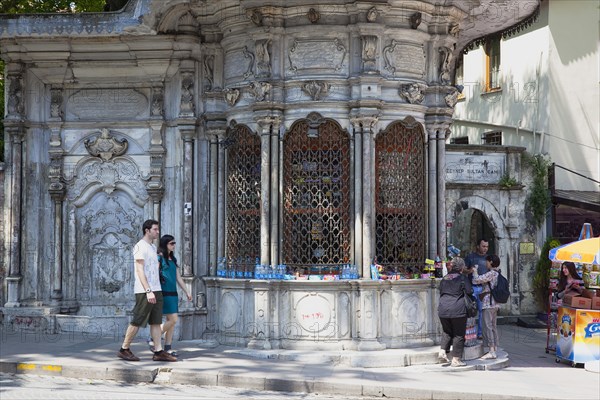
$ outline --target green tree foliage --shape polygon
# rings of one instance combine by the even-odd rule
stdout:
[[[532,221],[534,228],[539,228],[544,220],[546,216],[547,211],[551,204],[550,196],[547,185],[547,177],[550,161],[540,154],[532,155],[526,153],[524,158],[527,164],[532,168],[533,180],[530,193],[527,199],[527,205],[532,213]]]
[[[68,12],[98,12],[103,11],[105,4],[105,0],[2,0],[0,7],[0,13],[16,14],[27,13],[45,13]]]
[[[0,3],[0,14],[46,13],[68,13],[91,12],[99,12],[104,10],[106,4],[106,0],[2,0]],[[5,109],[4,100],[4,64],[0,59],[0,117],[0,146],[0,162],[4,160],[4,129],[3,122]]]
[[[550,272],[551,262],[548,256],[551,249],[562,245],[559,241],[549,236],[542,247],[540,257],[536,265],[535,272],[533,278],[533,286],[535,298],[541,312],[548,310],[549,300],[549,292]]]

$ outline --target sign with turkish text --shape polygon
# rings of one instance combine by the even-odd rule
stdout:
[[[477,155],[462,153],[446,153],[446,182],[451,183],[491,184],[497,184],[505,173],[505,154],[487,154]]]

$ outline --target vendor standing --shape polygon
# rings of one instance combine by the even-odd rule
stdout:
[[[476,247],[476,251],[469,254],[464,261],[469,273],[472,273],[473,269],[477,269],[477,275],[482,275],[487,272],[486,261],[489,244],[488,240],[481,238],[477,242]],[[479,340],[482,336],[482,327],[481,323],[482,309],[482,304],[479,298],[479,294],[483,291],[481,285],[473,285],[474,294],[477,301],[478,308],[477,325],[477,337]]]

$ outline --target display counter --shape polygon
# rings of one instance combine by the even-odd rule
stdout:
[[[571,362],[574,367],[577,364],[595,360],[600,360],[600,310],[580,309],[564,306],[559,306],[557,315],[556,361],[566,360]]]
[[[439,343],[437,306],[439,297],[438,289],[439,279],[373,280],[358,279],[325,281],[317,280],[276,280],[230,279],[211,277],[205,279],[208,300],[208,319],[207,334],[224,344],[264,349],[276,348],[293,349],[326,349],[373,350],[427,346]]]

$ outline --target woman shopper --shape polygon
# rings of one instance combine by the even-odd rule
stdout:
[[[178,304],[179,300],[177,290],[177,284],[181,288],[188,300],[192,300],[192,296],[188,293],[179,271],[176,258],[174,254],[174,250],[176,243],[173,235],[163,235],[159,241],[158,256],[160,271],[162,292],[164,301],[163,308],[163,314],[166,318],[165,322],[161,327],[162,333],[165,341],[164,350],[173,356],[177,356],[176,352],[172,350],[172,344],[174,329],[178,319]],[[148,343],[151,348],[155,345],[150,340]]]
[[[498,279],[498,271],[500,260],[497,255],[488,255],[486,258],[486,264],[487,272],[479,276],[476,268],[473,272],[472,283],[482,285],[482,291],[479,295],[482,305],[482,330],[484,346],[489,347],[489,352],[480,358],[484,359],[497,359],[496,351],[499,343],[499,339],[497,327],[497,317],[499,305],[496,302],[491,293],[491,289],[497,285]]]
[[[440,294],[438,309],[438,313],[443,331],[439,359],[444,362],[449,362],[448,357],[448,353],[452,355],[451,367],[458,367],[467,365],[461,359],[464,347],[467,317],[467,313],[464,295],[472,295],[473,289],[468,277],[463,274],[465,267],[465,263],[463,259],[457,257],[452,260],[452,264],[450,272],[442,278],[439,288]]]
[[[565,295],[574,294],[581,294],[583,290],[582,284],[582,280],[577,271],[575,264],[572,262],[564,262],[562,265],[562,270],[560,275],[559,282],[557,289],[557,296],[562,299]]]

